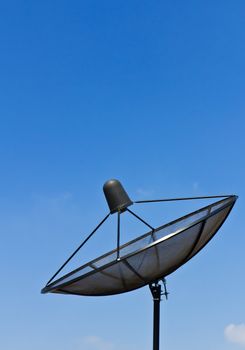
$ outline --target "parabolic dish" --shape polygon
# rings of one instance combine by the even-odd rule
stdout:
[[[199,252],[210,240],[216,233],[226,219],[234,204],[237,198],[236,196],[231,196],[198,210],[147,233],[121,246],[120,247],[120,259],[117,261],[117,251],[116,249],[82,266],[49,284],[42,291],[42,293],[57,293],[92,296],[100,296],[111,295],[130,291],[136,289],[167,276],[184,264]]]

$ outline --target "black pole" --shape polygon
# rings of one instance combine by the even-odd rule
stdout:
[[[154,307],[153,314],[153,350],[159,350],[159,346],[160,340],[159,342],[160,336],[160,311],[161,291],[161,285],[157,282],[149,285],[153,298]]]
[[[68,263],[78,252],[85,244],[94,234],[99,228],[107,219],[110,215],[110,213],[105,216],[105,217],[96,227],[89,235],[79,246],[72,254],[64,263],[50,279],[47,283],[46,286],[48,286],[59,273]]]
[[[121,215],[120,211],[118,211],[117,222],[117,260],[120,260],[120,215]]]
[[[127,208],[125,209],[134,216],[143,223],[147,226],[153,231],[155,231],[155,229],[140,217],[136,214]]]
[[[177,201],[190,200],[207,199],[209,199],[231,197],[235,195],[217,195],[215,196],[208,196],[190,197],[174,198],[160,199],[148,200],[144,200],[134,201],[134,203],[145,203],[162,202]]]

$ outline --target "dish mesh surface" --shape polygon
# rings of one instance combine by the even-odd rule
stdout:
[[[97,296],[116,294],[134,290],[168,275],[184,264],[201,250],[215,234],[226,219],[236,200],[236,196],[232,196],[226,199],[221,200],[172,222],[158,228],[120,247],[120,260],[116,260],[118,251],[114,250],[82,266],[68,274],[51,283],[42,290],[43,293],[51,292],[58,293]]]

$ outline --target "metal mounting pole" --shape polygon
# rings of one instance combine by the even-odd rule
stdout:
[[[117,260],[120,260],[120,217],[121,213],[118,209],[117,224]]]
[[[161,285],[157,282],[156,282],[149,285],[153,298],[154,305],[153,316],[153,350],[159,350],[159,345],[160,331],[159,333],[160,325],[160,311],[161,291]]]

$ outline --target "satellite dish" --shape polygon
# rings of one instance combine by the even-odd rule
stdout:
[[[106,216],[51,278],[43,289],[41,293],[57,293],[90,296],[104,296],[127,292],[148,285],[153,296],[154,305],[153,350],[159,350],[159,313],[161,294],[168,296],[165,277],[173,272],[192,258],[209,242],[219,229],[229,214],[238,197],[234,195],[195,197],[132,201],[118,180],[110,180],[105,183],[103,189],[110,211]],[[220,198],[216,202],[161,226],[155,228],[128,208],[132,205],[147,203],[186,200],[203,199]],[[53,280],[107,219],[111,215],[117,212],[117,248],[81,266],[60,278]],[[149,227],[149,232],[120,246],[120,216],[125,210]],[[164,294],[162,291],[161,280],[164,287]]]

